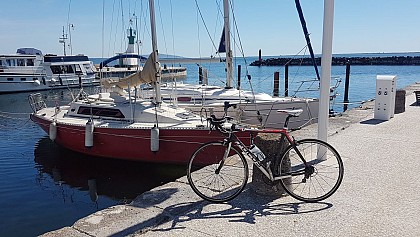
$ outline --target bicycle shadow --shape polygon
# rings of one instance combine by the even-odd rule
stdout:
[[[150,231],[159,232],[166,232],[178,229],[186,229],[181,224],[189,221],[203,219],[201,220],[212,219],[227,219],[228,222],[241,222],[249,224],[257,224],[257,217],[270,216],[276,215],[280,216],[285,215],[295,215],[322,211],[330,208],[334,205],[325,202],[311,203],[299,202],[282,203],[280,199],[276,197],[262,196],[255,193],[255,192],[248,188],[241,193],[238,197],[231,201],[223,204],[213,204],[206,201],[200,201],[200,204],[183,214],[175,216],[172,220],[166,223],[172,223],[168,228],[167,225],[158,226]],[[171,213],[175,210],[181,208],[185,209],[185,205],[190,205],[187,203],[181,203],[165,208],[164,212]]]
[[[248,187],[236,198],[229,202],[221,204],[214,204],[203,200],[179,203],[167,206],[160,212],[154,216],[141,222],[135,224],[111,235],[112,236],[126,236],[134,233],[138,234],[150,231],[167,234],[170,230],[181,230],[186,228],[182,224],[193,220],[220,219],[227,219],[228,222],[241,222],[249,224],[257,224],[257,217],[277,215],[296,215],[321,211],[331,208],[333,204],[322,202],[315,203],[293,202],[288,203],[282,202],[282,198],[258,195]],[[180,192],[184,195],[196,195],[193,193],[185,193],[181,190],[170,188],[150,192],[150,198],[145,198],[151,202],[148,202],[137,205],[131,205],[134,207],[144,208],[148,206],[155,206],[163,202],[167,198],[175,198],[176,193]],[[153,197],[161,197],[156,199]]]

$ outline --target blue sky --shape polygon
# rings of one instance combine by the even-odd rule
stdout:
[[[148,2],[143,0],[20,0],[10,1],[2,1],[0,12],[0,54],[11,54],[21,47],[36,47],[45,53],[62,54],[64,49],[58,40],[62,33],[62,27],[73,23],[71,33],[73,54],[81,53],[93,57],[109,57],[118,52],[124,51],[127,43],[125,33],[130,17],[134,12],[137,17],[137,27],[142,44],[141,54],[150,53],[150,33],[148,10]],[[333,53],[420,52],[420,20],[418,16],[420,8],[420,0],[335,0]],[[245,55],[253,56],[258,54],[258,50],[262,49],[263,55],[288,55],[298,53],[305,45],[305,41],[293,0],[238,0],[233,3],[236,22]],[[207,57],[214,54],[211,41],[197,10],[195,0],[155,0],[156,10],[159,52],[191,57]],[[323,0],[300,0],[311,37],[315,53],[321,53],[323,9]],[[213,41],[218,44],[222,27],[221,23],[222,19],[218,9],[218,4],[223,5],[219,0],[197,0]],[[235,49],[235,54],[239,56],[239,51]],[[234,39],[238,40],[236,32]]]

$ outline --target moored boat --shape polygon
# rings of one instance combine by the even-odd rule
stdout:
[[[36,91],[54,89],[59,89],[84,86],[92,86],[99,85],[99,80],[95,76],[95,69],[92,63],[87,56],[83,55],[63,56],[49,54],[43,55],[41,51],[33,48],[22,48],[17,50],[17,54],[5,55],[0,55],[0,93],[9,93],[31,91]]]
[[[104,79],[109,78],[115,79],[122,78],[129,76],[144,68],[139,64],[147,59],[143,56],[139,55],[136,51],[135,37],[137,32],[131,26],[127,31],[128,44],[126,51],[118,54],[101,62],[99,65],[96,65],[97,71],[97,76]],[[161,69],[161,79],[185,78],[187,75],[187,71],[186,67],[178,66],[168,66],[165,64]],[[113,62],[118,61],[117,65],[111,66],[108,65]],[[132,22],[130,20],[130,25]]]
[[[253,93],[249,91],[231,88],[200,84],[189,84],[169,82],[162,84],[161,88],[163,101],[173,103],[197,114],[204,115],[215,114],[220,117],[224,112],[224,102],[228,101],[232,104],[236,104],[236,108],[229,111],[228,115],[234,118],[239,122],[255,126],[270,128],[282,128],[286,117],[284,114],[275,112],[279,110],[298,108],[304,111],[298,118],[291,118],[289,128],[296,128],[315,121],[318,116],[318,99],[314,98],[284,97],[274,97],[264,93]],[[146,98],[150,98],[153,96],[151,88],[146,88],[141,91],[140,96]]]
[[[163,163],[186,163],[193,152],[201,145],[210,140],[218,140],[223,139],[219,132],[210,129],[206,120],[185,110],[163,103],[159,106],[150,101],[139,101],[131,102],[115,93],[101,93],[101,94],[88,97],[83,100],[74,101],[68,105],[54,108],[38,107],[35,113],[31,114],[31,119],[37,124],[60,146],[82,153],[95,156],[129,160]],[[34,104],[42,105],[41,97],[33,95]],[[245,139],[251,135],[249,132],[240,132],[240,136]]]

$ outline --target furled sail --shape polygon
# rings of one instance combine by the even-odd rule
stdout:
[[[103,87],[108,88],[110,88],[114,86],[119,88],[124,89],[131,87],[135,87],[140,85],[143,84],[150,84],[156,81],[156,70],[154,64],[155,61],[153,52],[151,53],[148,58],[142,70],[123,78],[118,79],[112,78],[108,78],[103,80],[102,83]]]

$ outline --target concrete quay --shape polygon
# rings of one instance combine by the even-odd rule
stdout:
[[[248,187],[236,199],[224,204],[212,204],[202,200],[191,190],[185,177],[149,191],[139,196],[130,205],[119,205],[97,212],[77,221],[73,226],[46,233],[42,236],[138,236],[145,237],[158,236],[312,236],[420,236],[420,134],[420,106],[415,106],[414,90],[420,90],[420,83],[407,87],[405,112],[397,114],[388,121],[374,120],[374,102],[365,103],[359,108],[348,111],[341,116],[330,118],[328,142],[334,146],[343,158],[345,172],[343,181],[337,192],[325,201],[317,203],[303,203],[288,196],[278,197],[258,195]],[[316,137],[317,125],[312,125],[293,133],[296,138]]]

